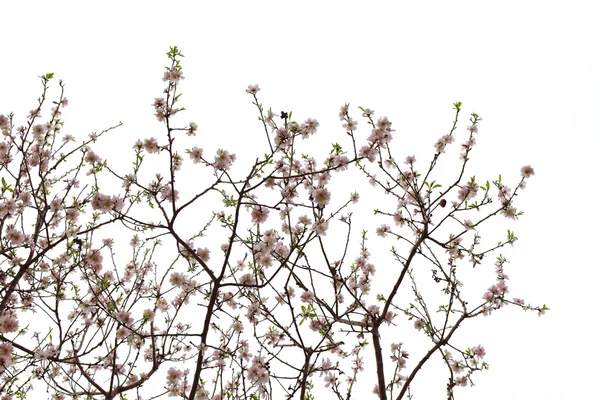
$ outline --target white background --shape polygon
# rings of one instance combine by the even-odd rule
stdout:
[[[414,153],[424,169],[434,142],[451,128],[453,102],[462,101],[465,112],[458,128],[465,130],[468,112],[476,111],[483,119],[471,166],[472,174],[492,180],[499,174],[515,183],[522,165],[531,164],[536,172],[516,204],[526,214],[512,227],[521,240],[508,252],[511,295],[552,308],[543,318],[509,308],[470,326],[474,344],[483,343],[492,369],[475,376],[476,387],[457,390],[459,399],[590,399],[597,395],[598,348],[595,344],[598,323],[596,293],[600,276],[597,256],[598,148],[600,144],[597,118],[600,108],[600,71],[598,14],[591,1],[526,1],[382,2],[327,1],[129,2],[20,2],[3,3],[0,25],[0,113],[15,112],[18,121],[25,121],[26,113],[35,106],[41,87],[37,76],[51,71],[65,81],[70,105],[64,112],[65,132],[80,138],[123,121],[125,125],[101,145],[100,155],[115,163],[128,162],[134,140],[162,134],[150,105],[163,89],[162,74],[169,46],[177,45],[184,54],[183,104],[188,110],[183,122],[196,121],[201,129],[197,139],[204,149],[228,148],[239,155],[265,152],[264,133],[245,89],[250,82],[261,85],[260,101],[276,110],[293,110],[300,120],[314,116],[321,124],[318,135],[326,142],[349,143],[337,115],[340,106],[348,101],[359,119],[358,105],[375,109],[378,116],[387,115],[397,130],[393,144],[398,159]],[[416,379],[420,386],[444,386],[445,382],[431,382],[425,373]],[[366,388],[371,392],[374,376],[363,376]],[[427,398],[427,392],[416,392],[415,399]],[[361,122],[363,140],[369,133]],[[498,220],[501,230],[509,221]]]

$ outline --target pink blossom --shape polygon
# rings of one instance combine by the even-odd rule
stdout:
[[[325,188],[319,187],[321,188],[314,189],[313,193],[312,193],[314,197],[314,201],[320,206],[322,207],[328,204],[330,200],[331,196],[330,192]]]
[[[527,178],[531,177],[531,176],[535,175],[534,170],[531,166],[527,165],[521,168],[521,173],[522,177]]]
[[[486,354],[485,350],[481,345],[477,345],[479,346],[476,346],[471,349],[473,354],[480,359],[482,359]]]
[[[126,325],[132,324],[133,320],[131,317],[131,312],[129,312],[124,310],[120,310],[122,311],[117,312],[115,316],[116,319],[120,322]]]
[[[19,326],[18,320],[13,316],[6,313],[4,313],[0,318],[0,333],[9,333],[16,332]]]
[[[330,385],[334,385],[337,379],[337,377],[331,373],[327,373],[327,374],[324,379],[326,383],[325,386],[326,388],[330,386]]]
[[[143,146],[145,150],[149,153],[158,153],[160,150],[156,138],[153,137],[148,139],[144,139]]]
[[[348,114],[349,104],[345,104],[345,105],[340,107],[340,110],[339,115],[340,121],[342,121],[346,118]]]
[[[270,210],[265,207],[261,206],[256,206],[252,208],[251,217],[252,215],[252,222],[255,223],[263,223],[267,220],[269,215],[269,211]]]
[[[172,367],[168,370],[167,375],[167,381],[169,385],[174,385],[179,383],[183,376],[183,372],[175,367]]]
[[[195,136],[198,128],[198,125],[195,123],[190,121],[188,130],[186,132],[187,135],[190,136]]]
[[[301,301],[305,303],[312,303],[314,300],[314,294],[310,291],[306,291],[302,293],[300,297]]]
[[[181,80],[186,78],[183,76],[180,68],[176,66],[173,66],[170,70],[166,71],[165,72],[163,76],[163,81],[169,81],[170,84],[175,84],[179,82]]]
[[[380,225],[376,230],[377,235],[381,237],[385,237],[390,230],[390,227],[386,225]]]
[[[414,324],[413,324],[415,329],[420,330],[425,326],[423,320],[419,319],[415,319]]]
[[[9,121],[9,120],[5,115],[1,114],[0,115],[0,129],[4,130],[8,129]]]
[[[437,141],[434,147],[438,153],[444,153],[445,151],[445,147],[449,144],[453,143],[454,142],[454,138],[450,135],[449,134],[443,136]]]
[[[20,246],[25,240],[25,235],[15,228],[14,225],[8,225],[6,231],[6,237],[10,242],[12,245],[16,246]]]
[[[80,214],[79,210],[78,210],[75,208],[69,208],[65,211],[66,219],[72,222],[76,222]]]
[[[376,159],[377,153],[378,155],[377,148],[374,146],[368,146],[364,145],[366,146],[362,146],[359,152],[359,156],[362,157],[367,158],[371,163],[375,161]]]
[[[368,108],[364,108],[363,111],[362,116],[365,117],[371,117],[373,116],[375,111]]]
[[[320,125],[318,121],[314,119],[310,118],[308,118],[304,123],[304,125],[305,129],[308,134],[312,134],[316,133],[318,126]]]
[[[255,277],[251,274],[249,273],[245,273],[247,274],[242,275],[239,280],[239,284],[245,286],[251,286],[256,285],[256,281]]]
[[[464,221],[463,226],[468,230],[473,230],[475,226],[473,222],[469,219],[468,219]]]
[[[86,153],[85,157],[85,161],[91,164],[93,164],[98,163],[102,161],[100,157],[96,155],[93,151],[89,150]]]
[[[191,160],[193,160],[193,163],[196,164],[200,163],[202,157],[203,151],[202,149],[195,146],[190,150],[188,150],[189,155]]]
[[[260,92],[260,89],[258,85],[256,84],[254,85],[249,85],[247,89],[246,90],[247,93],[254,95],[256,95],[259,90]]]
[[[513,219],[513,220],[517,219],[518,212],[517,212],[516,208],[512,207],[505,207],[501,212],[506,218]]]
[[[466,376],[461,376],[456,378],[455,380],[455,384],[459,386],[465,387],[467,384],[467,376],[465,375]]]
[[[323,218],[322,217],[319,221],[314,223],[312,227],[312,231],[316,233],[318,235],[326,236],[326,232],[328,228],[329,223]]]
[[[160,191],[161,196],[161,200],[166,200],[172,203],[180,198],[179,197],[178,192],[177,190],[173,190],[172,186],[169,184],[162,186],[162,187]]]
[[[186,280],[185,276],[182,274],[178,272],[173,272],[170,276],[170,283],[174,286],[180,288],[182,287]]]
[[[123,202],[115,196],[104,195],[100,193],[96,192],[92,200],[92,207],[94,210],[98,210],[104,213],[105,212],[115,209],[117,210],[123,206]]]
[[[343,125],[343,127],[349,131],[353,131],[357,129],[357,125],[358,123],[351,118],[349,116],[346,121]]]
[[[224,171],[228,170],[235,160],[237,155],[231,154],[226,150],[218,149],[215,158],[214,167],[219,170],[224,170]]]
[[[232,326],[231,326],[234,331],[240,333],[243,331],[243,325],[240,320],[235,320],[232,324]],[[251,356],[251,354],[248,354],[248,356]]]
[[[4,343],[0,343],[0,372],[2,372],[2,369],[7,367],[11,365],[12,361],[13,347],[11,343],[6,342]]]
[[[398,225],[403,226],[406,222],[406,220],[402,217],[401,212],[396,212],[393,217],[393,219],[396,225]]]
[[[210,260],[210,250],[207,248],[199,248],[195,250],[197,255],[202,261],[207,262]]]

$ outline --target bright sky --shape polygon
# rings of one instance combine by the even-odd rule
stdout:
[[[150,105],[164,88],[161,79],[169,46],[178,46],[184,54],[182,101],[187,110],[183,121],[197,121],[199,128],[197,139],[205,149],[223,147],[246,157],[262,155],[266,149],[263,130],[245,87],[255,83],[261,85],[260,101],[276,110],[292,110],[298,118],[315,117],[321,124],[318,135],[326,142],[349,143],[338,118],[339,106],[349,102],[361,129],[367,128],[355,106],[374,108],[378,116],[387,115],[397,129],[392,147],[399,160],[414,153],[424,168],[432,155],[434,142],[449,130],[453,118],[452,103],[462,100],[464,112],[458,129],[466,127],[470,111],[482,116],[470,174],[493,181],[499,173],[510,182],[517,182],[521,166],[531,164],[536,173],[516,203],[526,214],[515,224],[498,219],[500,232],[513,228],[520,240],[514,248],[503,252],[508,258],[511,294],[536,304],[546,303],[552,310],[543,317],[509,308],[465,328],[469,345],[484,344],[491,370],[475,375],[476,387],[458,390],[459,399],[587,399],[596,392],[598,348],[594,343],[598,322],[595,293],[600,279],[600,266],[595,253],[599,217],[596,209],[599,136],[597,117],[600,107],[600,62],[598,12],[589,1],[506,1],[495,3],[472,1],[386,2],[324,1],[280,2],[276,1],[180,2],[44,2],[8,2],[2,6],[0,84],[0,115],[14,111],[21,124],[41,92],[38,76],[51,71],[66,83],[65,131],[81,139],[122,121],[125,125],[99,147],[102,157],[127,166],[134,141],[163,133]],[[443,388],[446,382],[430,382],[425,374],[418,379],[421,385]],[[320,163],[328,148],[321,148],[317,158]]]

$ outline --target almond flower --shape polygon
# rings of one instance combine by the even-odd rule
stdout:
[[[525,178],[529,178],[530,176],[535,175],[534,170],[531,166],[527,165],[527,166],[522,167],[520,171],[521,171],[521,175]]]
[[[254,85],[249,85],[246,91],[248,93],[254,95],[256,95],[259,90],[260,92],[260,89],[258,85],[256,84]]]
[[[423,321],[420,319],[416,319],[414,323],[414,328],[418,330],[421,330],[424,326],[425,325]]]

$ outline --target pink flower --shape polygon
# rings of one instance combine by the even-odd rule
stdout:
[[[182,274],[178,272],[173,272],[170,276],[170,283],[174,286],[180,288],[182,287],[186,280],[185,276]]]
[[[301,301],[305,303],[312,303],[314,300],[314,294],[310,291],[304,291],[300,297]]]
[[[420,330],[425,326],[424,322],[420,319],[416,319],[413,324],[415,329]]]
[[[437,141],[434,147],[438,153],[441,153],[445,152],[445,146],[454,142],[454,138],[450,135],[449,134],[443,136]]]
[[[187,133],[188,136],[195,136],[198,127],[196,123],[190,121],[189,128],[186,133]]]
[[[229,154],[227,150],[218,149],[215,157],[214,168],[221,170],[228,170],[236,158],[236,154]]]
[[[34,137],[40,141],[44,140],[43,139],[42,137],[46,132],[47,131],[45,126],[40,124],[36,124],[38,125],[33,126],[32,130]]]
[[[340,107],[339,118],[340,116],[340,121],[343,121],[346,117],[348,114],[348,112],[349,104],[345,104],[345,105]]]
[[[308,134],[312,134],[316,133],[316,131],[319,125],[319,123],[317,120],[310,118],[309,118],[305,121],[304,126],[304,127],[306,131]]]
[[[366,109],[363,109],[363,113],[362,116],[365,117],[369,117],[373,116],[375,111],[368,108],[364,108]]]
[[[76,222],[80,214],[80,212],[75,208],[68,208],[65,213],[67,220],[71,221],[72,222]]]
[[[331,385],[336,383],[337,377],[331,373],[327,373],[327,374],[324,379],[326,383],[325,387],[329,387]]]
[[[173,84],[178,83],[180,79],[185,79],[185,78],[182,74],[181,69],[175,66],[173,66],[169,71],[165,71],[164,75],[163,76],[163,81],[169,81],[169,83]]]
[[[343,125],[343,127],[349,131],[353,131],[357,129],[357,125],[358,123],[351,118],[349,117]]]
[[[534,170],[531,166],[528,165],[523,167],[520,169],[522,177],[527,178],[528,178],[533,175],[535,175]]]
[[[241,276],[239,280],[239,284],[245,286],[251,286],[256,285],[256,280],[254,276],[250,273],[247,273],[242,276]]]
[[[463,224],[466,229],[469,230],[473,230],[475,226],[473,222],[469,219],[467,220],[465,220]]]
[[[89,150],[86,153],[84,160],[89,163],[92,164],[98,163],[102,161],[100,157],[96,155],[93,151]]]
[[[0,114],[0,129],[4,130],[8,129],[9,124],[9,120],[5,115],[1,114]]]
[[[477,357],[480,359],[482,359],[486,354],[485,349],[480,345],[479,345],[472,348],[472,353]]]
[[[190,150],[188,150],[189,156],[190,154],[190,159],[192,159],[195,165],[201,162],[202,154],[203,154],[203,150],[195,146]]]
[[[455,379],[455,384],[459,386],[465,387],[467,384],[467,376],[465,375],[466,376],[462,376]]]
[[[148,139],[144,139],[143,146],[145,150],[149,153],[158,153],[160,150],[156,138],[153,137]]]
[[[133,320],[131,317],[131,312],[125,311],[126,310],[122,310],[118,312],[117,313],[115,316],[118,321],[124,324],[130,324],[134,321]]]
[[[231,326],[234,331],[240,333],[243,331],[243,325],[240,320],[235,320],[232,324],[232,326]],[[246,361],[248,357],[252,355],[248,353],[247,354]]]
[[[155,98],[155,102],[153,104],[153,108],[154,106],[157,111],[164,109],[166,106],[165,99],[163,98]]]
[[[17,330],[19,326],[18,320],[14,317],[6,313],[0,317],[0,333],[9,333],[17,331]]]
[[[322,207],[328,204],[330,200],[331,196],[330,192],[325,188],[318,188],[313,191],[314,200],[318,205]]]
[[[8,225],[6,231],[6,237],[10,242],[12,245],[16,246],[20,246],[25,240],[25,236],[12,225]]]
[[[200,257],[201,260],[205,262],[208,262],[210,259],[210,250],[207,248],[202,248],[204,249],[198,248],[196,251],[197,256]]]
[[[385,237],[390,230],[390,227],[386,225],[382,225],[376,229],[376,231],[377,235],[381,237]]]
[[[249,85],[247,89],[246,90],[247,93],[254,95],[256,95],[259,90],[260,92],[260,89],[258,85],[256,84],[254,85]]]
[[[319,221],[314,223],[311,230],[319,235],[326,236],[326,232],[328,228],[328,221],[327,221],[323,218],[322,217]]]
[[[178,192],[177,190],[173,190],[172,186],[169,184],[168,185],[164,185],[160,190],[161,198],[161,200],[166,200],[172,203],[180,198],[179,197]]]
[[[269,210],[265,207],[259,206],[254,206],[251,213],[253,223],[264,223],[268,218],[269,214]]]
[[[525,303],[523,299],[517,298],[513,298],[514,303],[518,305],[524,305]]]
[[[0,343],[0,371],[1,373],[3,367],[5,368],[11,365],[12,361],[13,347],[11,343]]]
[[[516,208],[512,207],[506,207],[506,208],[501,211],[501,212],[506,218],[513,219],[513,220],[517,219],[517,212]]]
[[[172,367],[168,370],[167,377],[167,382],[171,385],[175,385],[180,381],[183,376],[183,372],[173,367]]]

